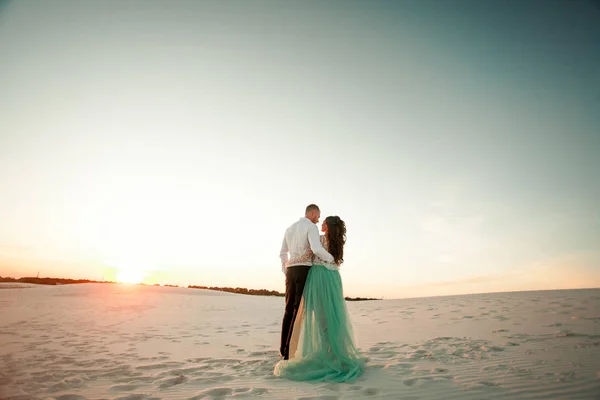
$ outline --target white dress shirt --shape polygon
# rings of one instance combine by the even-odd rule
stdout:
[[[314,254],[326,262],[333,263],[334,259],[325,249],[322,245],[317,226],[307,218],[303,217],[289,227],[286,231],[283,240],[280,254],[282,270],[285,274],[287,266],[311,266]]]

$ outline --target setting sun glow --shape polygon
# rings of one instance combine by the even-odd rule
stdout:
[[[144,282],[146,268],[142,268],[142,267],[139,263],[123,261],[109,263],[116,269],[115,277],[117,282],[122,283],[138,284]]]
[[[121,283],[128,283],[135,284],[143,282],[144,276],[141,271],[131,269],[129,270],[124,270],[118,271],[117,276],[117,281]]]

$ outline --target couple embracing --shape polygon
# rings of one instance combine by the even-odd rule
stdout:
[[[317,224],[320,218],[320,211],[318,205],[312,204],[305,209],[305,217],[291,225],[285,233],[280,254],[283,271],[286,277],[285,309],[282,326],[280,353],[283,358],[275,367],[275,375],[293,380],[306,381],[350,382],[362,374],[366,363],[366,358],[360,354],[354,342],[353,332],[344,297],[339,269],[343,261],[343,254],[346,237],[346,225],[338,216],[330,216],[325,219],[322,226],[323,235],[319,235]]]

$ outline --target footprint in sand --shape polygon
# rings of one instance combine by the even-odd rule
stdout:
[[[403,382],[406,386],[413,387],[411,386],[419,385],[423,383],[423,381],[427,381],[432,379],[429,377],[422,377],[420,378],[412,378],[404,380]]]
[[[365,396],[375,396],[379,394],[380,392],[380,390],[376,388],[364,388],[366,389],[362,390],[362,394]]]
[[[183,368],[173,369],[169,371],[165,372],[160,375],[165,376],[174,376],[195,374],[199,372],[200,371],[204,371],[210,369],[212,369],[212,367],[208,365],[201,365],[199,366],[189,367]]]
[[[405,362],[391,362],[389,363],[384,365],[382,369],[394,372],[398,375],[405,375],[410,374],[412,369],[414,368],[414,364],[409,363]]]
[[[558,323],[556,323],[546,325],[542,325],[545,327],[562,327],[562,325],[564,324],[556,322]]]
[[[145,370],[162,369],[166,368],[179,367],[183,365],[184,365],[184,363],[178,362],[164,362],[166,363],[162,363],[143,365],[137,366],[136,368],[140,370]]]
[[[322,389],[326,389],[330,391],[339,392],[341,391],[341,384],[337,383],[329,383],[322,386],[321,387]]]
[[[170,388],[177,385],[184,383],[188,381],[188,378],[183,375],[179,375],[179,376],[172,378],[162,380],[157,382],[158,385],[160,389]]]
[[[269,355],[273,356],[278,355],[278,351],[272,350],[265,350],[261,351],[257,351],[251,352],[247,355],[250,357],[263,356],[269,356]]]
[[[186,360],[187,362],[194,363],[200,363],[202,362],[211,359],[208,357],[203,357],[201,358],[191,358]]]
[[[131,391],[135,390],[140,387],[139,386],[139,385],[130,384],[126,384],[124,385],[116,385],[112,386],[109,390],[112,392]]]
[[[156,377],[150,376],[135,376],[133,377],[126,377],[118,379],[117,379],[113,382],[120,383],[130,384],[143,383],[151,383],[155,381],[156,381]]]
[[[220,397],[231,396],[233,392],[234,391],[230,388],[223,387],[221,388],[215,388],[207,389],[197,393],[196,396],[189,398],[189,400],[196,400],[213,397]]]

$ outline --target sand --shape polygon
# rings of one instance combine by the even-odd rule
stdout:
[[[112,284],[91,284],[48,286],[3,284],[0,293],[0,399],[206,399],[258,397],[268,399],[298,398],[303,399],[371,398],[410,399],[600,399],[600,289],[489,294],[348,303],[361,349],[370,359],[366,373],[354,383],[342,384],[292,382],[272,376],[273,368],[277,360],[283,298],[240,295],[194,289]]]

